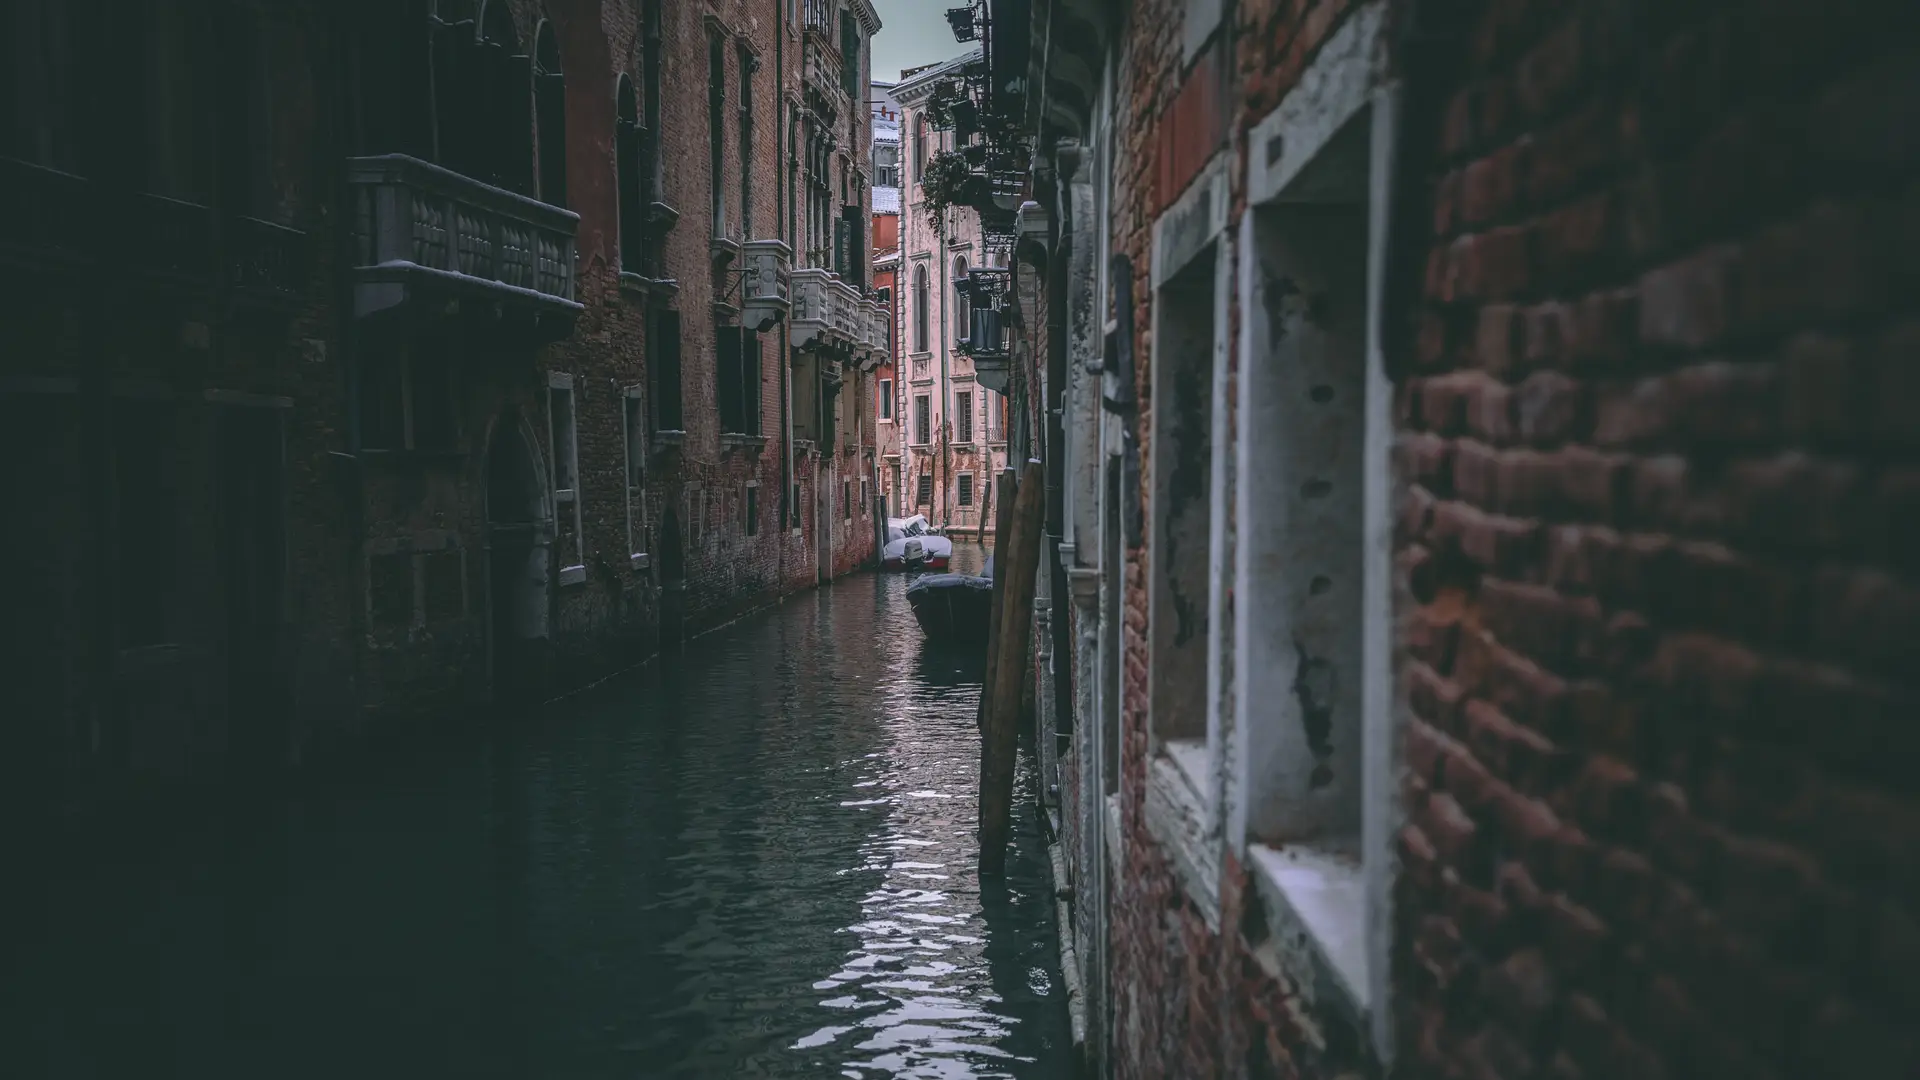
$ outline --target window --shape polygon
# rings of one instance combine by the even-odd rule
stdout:
[[[914,160],[914,171],[913,178],[916,183],[923,182],[928,155],[928,126],[924,114],[916,112],[912,130],[912,137]]]
[[[615,170],[618,201],[620,267],[622,271],[639,274],[642,269],[645,211],[642,200],[641,130],[638,121],[637,106],[632,84],[624,73],[618,79],[616,110]]]
[[[567,206],[566,173],[565,90],[556,38],[551,21],[543,21],[537,31],[534,73],[535,112],[538,129],[540,199],[553,206]]]
[[[958,411],[957,420],[957,442],[964,444],[973,442],[973,412],[974,398],[971,388],[957,391],[955,402]]]
[[[916,506],[930,506],[932,502],[933,488],[933,476],[929,473],[922,473],[917,479]]]
[[[968,264],[964,257],[956,257],[953,263],[954,313],[951,325],[957,338],[964,340],[970,338],[969,309],[969,295],[967,282]]]
[[[861,72],[861,40],[858,26],[852,11],[843,11],[841,21],[841,42],[843,90],[857,102],[863,100]]]
[[[652,392],[654,432],[683,431],[681,376],[681,338],[680,313],[669,309],[656,311],[648,346],[648,354]]]
[[[1386,915],[1393,883],[1394,763],[1401,722],[1392,694],[1394,606],[1391,385],[1383,368],[1376,254],[1389,203],[1381,197],[1390,163],[1373,154],[1387,101],[1359,72],[1372,43],[1340,40],[1375,36],[1379,21],[1354,18],[1342,27],[1303,76],[1303,85],[1347,88],[1317,96],[1310,123],[1283,104],[1251,134],[1251,144],[1284,148],[1247,175],[1247,274],[1238,285],[1249,350],[1238,383],[1235,511],[1240,538],[1232,566],[1234,744],[1245,759],[1226,772],[1241,778],[1245,829],[1227,841],[1244,844],[1258,896],[1280,921],[1299,925],[1314,961],[1334,968],[1350,1004],[1383,1018],[1389,966],[1385,944],[1367,933]],[[1388,1044],[1387,1024],[1374,1023],[1374,1047]],[[1299,890],[1303,870],[1312,878],[1312,897]]]
[[[748,537],[757,536],[759,521],[757,499],[757,482],[749,482],[746,487],[744,497],[745,532]]]
[[[726,236],[724,160],[725,120],[725,53],[722,40],[718,34],[709,34],[709,79],[708,90],[709,124],[711,235],[717,238]]]
[[[740,158],[742,165],[740,189],[741,211],[741,240],[752,238],[752,187],[754,150],[753,145],[753,76],[759,60],[748,50],[742,48],[737,55],[740,75],[739,133]]]
[[[926,352],[931,351],[929,327],[929,300],[926,267],[924,263],[914,266],[914,342],[918,351]]]
[[[8,43],[0,52],[9,69],[0,89],[0,154],[67,171],[79,171],[78,148],[74,125],[73,74],[80,67],[72,61],[72,33],[66,0],[29,0],[0,5],[0,40]]]
[[[852,485],[850,480],[842,479],[842,503],[843,520],[850,522],[852,517]]]
[[[232,4],[219,10],[217,47],[226,62],[219,66],[220,149],[221,159],[220,185],[224,208],[258,218],[278,217],[273,181],[274,106],[271,50],[273,27],[258,11]],[[42,5],[39,0],[19,6],[31,9]]]
[[[396,450],[453,451],[457,436],[456,405],[451,364],[441,343],[418,339],[391,354],[370,348],[363,356],[359,367],[360,447],[364,450]]]
[[[1210,589],[1213,528],[1211,512],[1215,418],[1213,414],[1215,265],[1218,245],[1211,243],[1177,276],[1161,285],[1155,295],[1155,356],[1163,361],[1154,365],[1151,490],[1152,534],[1149,543],[1148,638],[1154,659],[1148,689],[1150,730],[1160,755],[1185,775],[1184,790],[1193,796],[1188,805],[1213,805],[1210,728],[1214,713],[1209,661],[1215,634]],[[1217,882],[1191,882],[1217,904]]]
[[[622,400],[623,438],[625,453],[626,520],[630,565],[634,570],[647,566],[647,543],[648,527],[645,488],[645,466],[647,453],[642,394],[640,386],[630,386],[624,389]]]
[[[893,381],[889,379],[879,379],[878,384],[878,419],[884,422],[890,422],[893,417]]]
[[[734,326],[716,326],[716,388],[722,433],[756,436],[761,435],[760,396],[762,373],[762,353],[760,337],[757,332]]]
[[[962,472],[957,475],[957,505],[961,507],[972,507],[974,503],[974,474],[970,472]]]
[[[981,394],[982,411],[985,418],[986,438],[989,443],[1005,442],[1002,426],[1002,413],[1004,406],[1004,400],[998,392],[982,389]]]
[[[644,108],[639,146],[642,157],[640,169],[640,199],[644,213],[651,213],[649,203],[660,200],[660,178],[661,160],[659,135],[661,124],[663,34],[661,9],[666,0],[645,0],[642,59],[642,90]],[[658,278],[659,245],[649,243],[643,249],[645,273]],[[642,218],[641,235],[650,238],[653,231],[652,221]]]
[[[114,591],[119,645],[124,648],[158,644],[171,640],[174,628],[169,622],[176,597],[180,515],[176,495],[175,413],[169,404],[117,399],[111,408],[118,577]]]
[[[915,396],[914,439],[916,444],[924,445],[931,442],[930,396],[924,394]]]
[[[548,408],[549,452],[554,500],[558,508],[556,546],[563,563],[561,585],[577,583],[585,580],[583,539],[577,461],[577,434],[574,387],[571,374],[549,373]]]

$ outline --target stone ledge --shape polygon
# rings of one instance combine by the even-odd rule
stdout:
[[[1209,828],[1209,813],[1186,764],[1176,758],[1191,758],[1192,747],[1164,743],[1148,767],[1143,817],[1148,831],[1161,846],[1178,879],[1212,931],[1219,932],[1219,844]],[[1203,756],[1206,748],[1202,743],[1198,748]]]
[[[1266,916],[1271,935],[1261,948],[1263,966],[1271,965],[1311,1003],[1327,1006],[1348,1017],[1360,1031],[1368,1028],[1369,990],[1367,943],[1367,904],[1364,868],[1358,856],[1328,845],[1292,844],[1280,849],[1257,843],[1248,845],[1249,874]]]

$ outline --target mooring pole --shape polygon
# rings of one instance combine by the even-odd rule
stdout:
[[[992,590],[990,597],[983,686],[976,718],[977,728],[984,732],[997,662],[997,645],[1004,594],[1007,543],[1011,526],[1011,518],[1016,489],[1016,474],[1010,466],[1005,468],[995,477],[993,486],[996,522],[996,542],[991,576]]]
[[[983,732],[979,823],[981,876],[1002,876],[1009,837],[1021,695],[1028,675],[1026,664],[1032,629],[1033,592],[1035,585],[1045,496],[1043,467],[1036,458],[1027,462],[1019,483],[1007,542],[996,542],[996,569],[1005,561],[1004,594],[989,705]]]

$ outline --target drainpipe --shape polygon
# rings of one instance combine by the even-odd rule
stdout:
[[[948,335],[947,331],[948,281],[947,238],[950,221],[943,221],[940,232],[937,274],[942,301],[937,336],[938,343],[941,397],[941,414],[937,439],[938,453],[936,459],[936,507],[942,527],[947,523],[946,491],[945,481],[950,478],[949,443],[945,433],[952,414],[952,405],[948,366]]]

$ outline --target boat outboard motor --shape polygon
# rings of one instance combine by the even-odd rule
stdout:
[[[918,568],[925,562],[925,552],[923,542],[916,538],[909,538],[905,544],[903,554],[903,564],[909,568]]]

